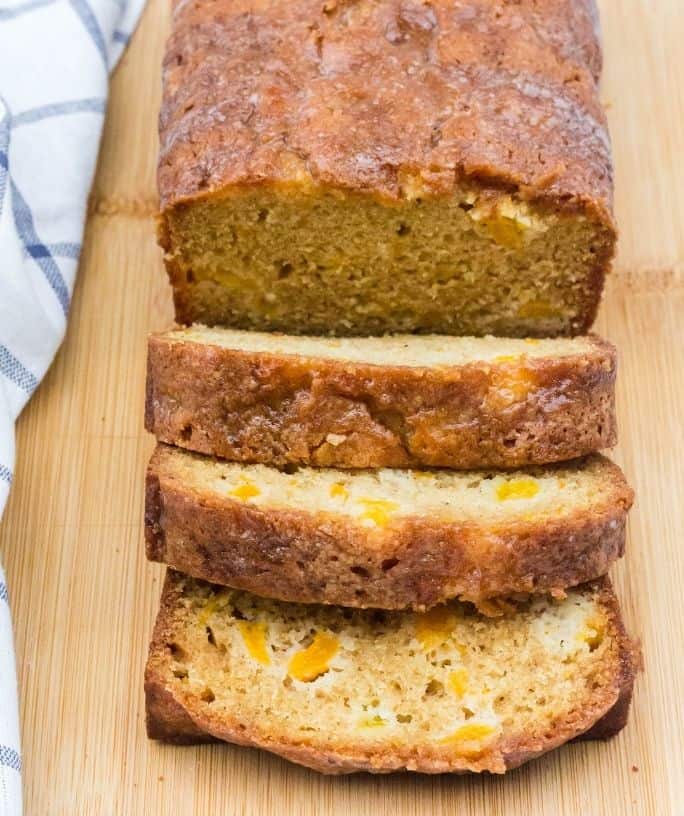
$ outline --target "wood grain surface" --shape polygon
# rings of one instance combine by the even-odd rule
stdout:
[[[597,327],[620,347],[619,404],[621,443],[615,454],[637,491],[637,504],[631,516],[627,557],[614,572],[629,627],[643,642],[646,672],[639,677],[631,723],[612,743],[569,746],[506,777],[321,777],[257,751],[230,747],[172,748],[146,741],[141,677],[158,597],[163,569],[144,562],[142,531],[143,473],[153,442],[142,429],[146,331],[165,327],[171,319],[171,301],[154,235],[156,131],[162,46],[168,23],[168,0],[153,0],[115,77],[68,336],[47,378],[19,421],[16,479],[0,531],[0,553],[7,570],[15,624],[23,732],[25,802],[27,815],[240,814],[266,816],[329,814],[503,816],[626,816],[684,814],[684,482],[683,475],[684,327],[684,9],[681,0],[603,0],[602,5],[606,60],[603,96],[608,105],[617,166],[617,212],[621,230],[620,250]]]

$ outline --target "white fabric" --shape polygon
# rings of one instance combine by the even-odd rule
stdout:
[[[9,493],[14,463],[14,422],[47,370],[63,338],[80,250],[86,204],[97,155],[108,88],[108,76],[121,54],[142,10],[144,0],[0,0],[0,515]],[[0,816],[16,816],[21,813],[21,763],[12,631],[5,578],[0,566]]]

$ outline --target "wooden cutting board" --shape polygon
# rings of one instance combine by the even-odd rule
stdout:
[[[143,473],[153,442],[142,429],[146,333],[171,322],[171,301],[154,235],[156,129],[162,44],[168,23],[168,0],[153,0],[115,77],[67,340],[49,374],[19,422],[16,480],[0,532],[0,550],[8,575],[15,626],[22,714],[26,813],[36,815],[240,814],[266,816],[329,814],[501,816],[607,816],[684,814],[684,437],[682,415],[684,396],[684,52],[684,7],[681,0],[604,0],[602,4],[606,59],[603,96],[609,109],[617,168],[617,212],[622,231],[620,251],[597,327],[618,345],[621,355],[619,378],[620,445],[615,454],[637,491],[637,503],[630,519],[628,556],[614,571],[629,627],[643,639],[646,672],[638,680],[632,718],[626,730],[611,743],[569,746],[506,777],[322,777],[257,751],[230,747],[175,748],[151,743],[145,738],[142,681],[145,654],[158,599],[162,569],[144,562],[142,537]]]

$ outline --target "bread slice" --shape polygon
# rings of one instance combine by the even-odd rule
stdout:
[[[557,592],[605,573],[611,563],[623,553],[626,515],[633,496],[619,468],[600,455],[567,464],[514,471],[422,471],[402,470],[354,471],[302,468],[290,473],[266,466],[228,463],[160,444],[152,458],[147,475],[146,532],[148,558],[168,564],[192,576],[284,600],[385,608],[426,607],[455,596],[484,605],[486,599],[518,592]]]
[[[173,29],[164,60],[164,92],[160,123],[160,235],[179,321],[296,333],[371,335],[391,332],[537,336],[586,333],[593,320],[615,245],[610,145],[597,87],[601,61],[595,0],[502,2],[467,0],[352,2],[345,0],[271,0],[257,3],[201,0],[175,3]]]
[[[148,736],[184,744],[216,739],[267,749],[288,759],[326,773],[409,770],[432,773],[475,771],[503,772],[575,738],[606,738],[626,724],[637,655],[623,628],[616,599],[607,579],[571,591],[564,600],[538,599],[521,604],[501,618],[483,618],[469,606],[453,602],[424,613],[365,611],[270,602],[242,592],[222,589],[169,570],[145,673]]]
[[[614,392],[617,353],[612,345],[594,336],[560,339],[528,340],[431,336],[398,336],[332,339],[212,329],[197,326],[149,336],[146,427],[162,441],[236,461],[357,468],[376,467],[513,467],[567,460],[616,444]]]

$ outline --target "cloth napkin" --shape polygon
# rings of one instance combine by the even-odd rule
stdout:
[[[108,87],[108,75],[122,53],[142,10],[145,0],[0,0],[0,515],[4,507],[13,478],[15,420],[45,374],[64,335],[80,251],[87,199],[96,162]],[[21,764],[14,657],[7,585],[0,565],[0,816],[16,816],[21,813]]]

